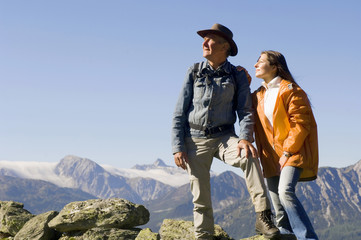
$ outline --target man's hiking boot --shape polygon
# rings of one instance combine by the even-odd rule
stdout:
[[[280,231],[278,229],[274,224],[273,219],[273,215],[271,211],[272,210],[264,210],[266,211],[256,213],[256,222],[255,226],[256,230],[257,233],[263,235],[267,238],[272,239],[280,235]]]

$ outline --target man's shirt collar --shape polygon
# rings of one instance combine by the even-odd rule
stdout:
[[[201,74],[205,74],[206,73],[210,74],[214,75],[213,74],[225,72],[226,74],[230,74],[231,72],[231,65],[229,61],[227,60],[215,70],[213,68],[209,63],[207,60],[205,65],[203,65],[203,66],[201,70],[200,69]]]

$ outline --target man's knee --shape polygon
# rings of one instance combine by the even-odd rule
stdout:
[[[247,170],[247,168],[253,167],[255,166],[256,168],[260,168],[260,166],[258,158],[254,158],[251,156],[246,157],[245,155],[241,157],[240,163],[240,167],[243,171]]]
[[[213,210],[212,205],[210,205],[207,203],[205,203],[193,202],[194,206],[193,211],[194,212],[205,215],[209,217],[213,216]]]

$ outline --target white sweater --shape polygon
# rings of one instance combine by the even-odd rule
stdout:
[[[267,84],[266,82],[262,82],[262,84],[265,88],[266,90],[264,100],[264,112],[270,123],[273,128],[273,114],[275,106],[276,101],[278,94],[280,86],[281,78],[278,76],[273,79]]]

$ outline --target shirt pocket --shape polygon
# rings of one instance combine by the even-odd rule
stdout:
[[[224,98],[227,102],[232,100],[235,92],[235,87],[233,81],[229,79],[227,79],[221,82],[220,90],[223,100]]]
[[[206,84],[204,79],[197,79],[194,84],[194,98],[195,100],[199,100],[202,99],[206,91]]]

